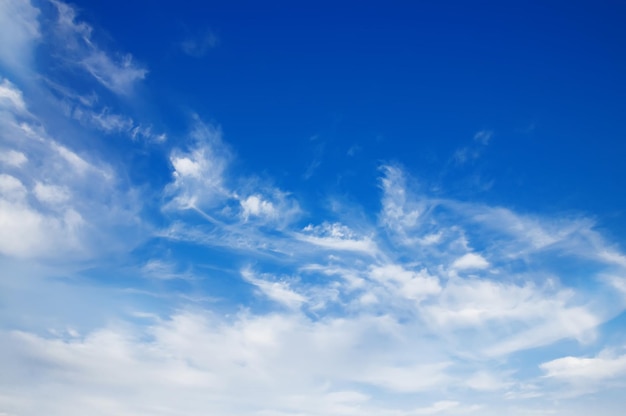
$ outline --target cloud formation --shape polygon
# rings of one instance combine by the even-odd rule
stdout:
[[[356,200],[328,210],[315,189],[313,202],[281,182],[241,168],[244,163],[219,127],[194,114],[186,126],[156,135],[152,123],[120,110],[117,99],[131,100],[148,71],[126,54],[107,51],[96,45],[93,26],[79,20],[75,8],[55,0],[51,19],[26,0],[0,1],[0,34],[0,59],[7,68],[27,67],[38,77],[0,77],[0,270],[0,369],[0,413],[11,415],[246,415],[267,416],[366,415],[370,416],[588,414],[592,407],[584,395],[616,401],[626,381],[625,340],[610,329],[626,310],[626,255],[595,228],[594,221],[581,215],[520,213],[514,208],[433,195],[400,163],[379,163],[368,212]],[[59,66],[86,74],[85,84],[69,85],[37,68],[27,57],[40,42],[58,53]],[[187,45],[191,55],[202,56],[216,41],[207,38]],[[474,146],[487,147],[494,134],[486,129],[475,134]],[[39,30],[46,20],[53,22],[56,38],[42,41]],[[146,140],[111,140],[117,134]],[[622,408],[609,408],[607,414],[618,415]]]
[[[103,163],[89,161],[50,136],[46,130],[42,120],[30,112],[24,100],[22,91],[5,78],[0,84],[0,139],[6,152],[2,157],[4,173],[0,174],[0,181],[3,191],[0,200],[0,225],[3,235],[13,235],[21,238],[0,240],[0,250],[3,254],[25,258],[50,258],[67,255],[81,257],[94,255],[94,245],[112,237],[106,229],[110,227],[123,226],[134,227],[132,202],[122,200],[132,196],[118,187],[111,167]],[[88,189],[96,184],[106,193],[98,194],[89,193]]]

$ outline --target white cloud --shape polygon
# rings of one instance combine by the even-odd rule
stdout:
[[[202,158],[203,151],[201,149],[196,156],[195,160],[188,157],[183,156],[179,157],[173,157],[171,160],[173,166],[175,170],[174,175],[178,178],[191,177],[199,180],[202,176],[202,172],[203,168],[201,165],[206,161]]]
[[[22,92],[13,84],[9,80],[5,78],[0,85],[0,109],[7,109],[17,114],[24,114],[26,111],[26,106],[23,97]]]
[[[452,264],[452,268],[457,270],[480,269],[484,269],[489,267],[489,263],[481,255],[473,253],[468,253],[455,260]]]
[[[543,220],[537,217],[519,214],[503,207],[473,206],[467,205],[459,205],[454,209],[465,210],[470,220],[483,224],[486,228],[508,236],[508,240],[503,242],[505,246],[501,248],[511,251],[512,256],[547,249],[561,243],[574,243],[578,240],[585,239],[593,224],[588,219],[570,219],[564,218]]]
[[[601,352],[598,356],[590,358],[569,356],[542,363],[539,367],[546,373],[544,377],[555,379],[573,384],[594,384],[626,375],[626,354],[622,355],[618,355],[611,351],[606,350]]]
[[[71,208],[65,210],[59,215],[45,215],[32,208],[27,199],[28,192],[26,188],[17,178],[4,174],[0,174],[0,229],[4,237],[0,239],[0,254],[26,258],[59,254],[68,249],[77,252],[82,250],[79,243],[80,231],[84,223],[80,214]]]
[[[20,202],[24,200],[27,192],[26,189],[20,181],[16,178],[12,176],[4,174],[0,174],[0,190],[2,195],[4,199],[11,201],[15,201]]]
[[[128,54],[122,57],[116,62],[105,53],[101,51],[93,51],[84,58],[81,63],[88,72],[102,84],[109,89],[119,94],[129,94],[136,82],[144,79],[147,73],[146,69],[136,66],[133,62],[132,56]]]
[[[15,167],[19,168],[26,164],[28,160],[24,153],[18,151],[12,150],[0,150],[0,162],[1,162],[9,166]]]
[[[595,337],[595,328],[609,316],[602,310],[579,304],[572,290],[546,287],[539,288],[529,284],[522,286],[479,279],[455,279],[449,281],[438,299],[423,308],[427,321],[436,328],[436,332],[467,334],[459,329],[472,328],[482,334],[482,338],[466,341],[472,344],[471,349],[478,355],[497,356],[507,355],[513,352],[550,344],[564,338],[576,339],[581,342],[587,342]]]
[[[76,107],[72,115],[76,119],[83,121],[107,133],[118,133],[120,132],[130,134],[135,126],[135,124],[132,118],[118,114],[111,113],[109,109],[105,107],[101,112],[96,112],[79,107]]]
[[[181,270],[174,262],[157,259],[151,259],[144,264],[141,268],[141,273],[148,278],[160,280],[170,280],[174,279],[187,280],[194,280],[194,275],[188,270]]]
[[[255,286],[266,296],[270,299],[278,303],[293,309],[299,308],[302,304],[306,302],[307,298],[301,294],[296,292],[290,288],[289,284],[285,281],[273,281],[262,278],[256,277],[254,273],[248,269],[244,269],[241,273],[244,279]]]
[[[232,191],[232,195],[238,200],[241,207],[241,217],[244,222],[255,223],[259,225],[271,225],[279,229],[283,229],[301,215],[301,210],[299,204],[291,195],[272,186],[258,183],[256,179],[252,179],[246,180],[245,178],[240,182],[243,182],[243,189],[236,191]],[[248,189],[253,189],[252,193],[248,194]],[[248,196],[239,196],[240,193]]]
[[[39,201],[50,204],[55,205],[63,203],[69,200],[72,195],[67,187],[54,185],[44,184],[40,182],[37,182],[33,190],[34,194]]]
[[[26,416],[38,414],[44,407],[50,415],[100,414],[113,411],[120,415],[159,413],[175,415],[199,415],[208,413],[243,415],[261,411],[267,414],[307,414],[318,416],[328,414],[369,415],[409,414],[413,409],[388,404],[381,407],[369,402],[370,393],[381,389],[399,392],[427,391],[445,382],[446,378],[441,372],[447,364],[398,366],[380,365],[398,355],[373,340],[371,336],[384,330],[388,324],[384,319],[369,317],[355,320],[335,319],[313,322],[301,316],[270,315],[254,316],[244,313],[232,318],[222,318],[208,313],[186,312],[144,327],[109,326],[74,337],[52,335],[44,337],[24,332],[1,332],[0,363],[4,370],[0,378],[0,386],[4,388],[10,383],[13,393],[11,401],[0,395],[0,406],[8,411]],[[29,375],[36,369],[37,378]],[[371,386],[364,390],[362,382]]]
[[[71,167],[73,173],[83,176],[87,174],[92,173],[107,179],[112,174],[105,170],[92,165],[76,153],[65,146],[59,144],[55,141],[49,141],[49,147],[60,156],[69,167]]]
[[[604,278],[610,285],[616,289],[623,295],[624,295],[624,299],[626,302],[626,279],[625,277],[617,276],[605,276]]]
[[[360,236],[348,227],[339,223],[331,223],[325,222],[314,227],[311,223],[303,229],[303,233],[294,233],[296,239],[300,240],[313,245],[332,250],[360,252],[375,257],[378,253],[378,249],[375,243],[371,238],[364,236]]]
[[[266,225],[280,231],[301,214],[298,202],[288,193],[281,190],[254,177],[238,176],[232,171],[231,164],[233,157],[230,148],[222,142],[220,129],[202,122],[197,118],[190,134],[191,146],[184,150],[176,148],[170,153],[173,181],[166,187],[166,193],[170,197],[165,206],[166,210],[180,210],[193,209],[202,217],[214,225],[219,227],[219,231],[248,246],[267,246],[272,239],[255,230]],[[225,236],[221,234],[219,245],[223,244]],[[207,242],[213,238],[202,239]]]
[[[97,103],[101,100],[95,92],[80,94],[69,88],[44,77],[44,83],[51,93],[51,98],[63,112],[65,116],[79,121],[82,125],[107,134],[119,134],[124,135],[133,140],[142,139],[152,143],[163,143],[168,136],[164,133],[155,132],[152,124],[141,123],[135,120],[129,115],[117,113],[108,106],[97,107]]]
[[[143,139],[149,142],[160,143],[164,142],[168,136],[164,133],[154,133],[152,125],[147,125],[139,124],[129,116],[120,114],[113,113],[106,107],[98,112],[78,106],[76,106],[73,111],[72,116],[86,125],[93,127],[107,134],[123,134],[134,140]]]
[[[250,216],[258,216],[271,218],[275,218],[278,213],[271,201],[264,200],[260,195],[252,195],[240,201],[240,203],[243,209],[243,213],[242,214],[246,222]]]
[[[189,150],[185,151],[178,149],[173,150],[170,156],[170,161],[174,169],[173,176],[174,180],[168,187],[168,192],[174,197],[169,206],[184,209],[195,207],[200,208],[209,207],[218,201],[230,197],[229,192],[224,182],[225,171],[231,159],[230,152],[221,140],[221,132],[212,126],[197,121],[191,133],[191,139],[195,142]]]
[[[5,190],[0,197],[0,231],[4,238],[0,238],[0,253],[20,258],[43,259],[85,258],[93,255],[96,249],[101,253],[135,241],[134,237],[125,242],[118,240],[114,233],[136,227],[136,221],[133,217],[134,208],[131,194],[119,189],[112,169],[104,163],[88,160],[46,133],[45,123],[29,111],[21,91],[7,80],[3,80],[4,96],[11,97],[0,110],[0,139],[3,148],[10,147],[14,149],[4,155],[8,165],[21,168],[11,170],[11,175],[1,173]],[[107,249],[100,246],[107,241]],[[101,193],[93,194],[94,187]],[[23,168],[27,161],[28,169]]]
[[[382,201],[383,209],[381,215],[382,223],[394,231],[404,234],[405,231],[418,225],[418,221],[426,208],[421,202],[407,196],[406,181],[404,173],[400,168],[392,166],[383,166],[381,170],[384,174],[381,180],[381,186],[383,190],[383,197]]]
[[[418,272],[407,270],[397,265],[386,265],[384,266],[376,266],[372,267],[369,273],[370,278],[382,284],[391,290],[396,295],[412,300],[419,301],[429,296],[438,294],[441,290],[438,278],[434,276],[429,275],[427,271],[423,269]]]

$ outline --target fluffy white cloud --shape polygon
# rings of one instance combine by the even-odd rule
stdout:
[[[79,241],[81,232],[84,222],[80,214],[73,209],[69,208],[56,215],[47,215],[33,208],[27,200],[28,190],[17,178],[4,174],[0,174],[0,228],[3,236],[0,240],[0,253],[20,257],[34,257],[56,255],[60,254],[67,250],[78,252],[83,251]]]
[[[220,131],[212,126],[197,121],[190,135],[191,139],[195,142],[188,151],[176,149],[170,154],[170,161],[174,170],[173,175],[174,181],[168,186],[168,191],[173,197],[169,206],[182,209],[210,207],[217,202],[229,197],[229,192],[224,182],[225,171],[231,159],[230,152],[227,147],[223,144]]]
[[[474,269],[484,269],[489,267],[489,263],[481,255],[473,253],[467,253],[454,261],[452,264],[453,269],[461,270]]]
[[[192,145],[186,150],[175,148],[170,155],[173,181],[165,189],[170,199],[165,205],[166,211],[194,209],[200,216],[219,228],[218,232],[228,234],[248,246],[267,246],[270,242],[254,241],[259,239],[264,240],[264,236],[256,231],[257,227],[268,226],[277,230],[283,229],[301,214],[298,202],[287,193],[254,177],[237,176],[232,172],[231,163],[234,158],[230,149],[222,140],[221,130],[203,122],[196,117],[194,126],[189,135]],[[177,238],[187,238],[176,231]],[[205,235],[205,241],[213,238]]]
[[[3,190],[0,199],[0,253],[21,258],[72,258],[93,256],[95,248],[105,241],[110,241],[109,249],[125,242],[113,242],[117,239],[113,232],[137,226],[131,215],[135,208],[128,198],[129,194],[119,189],[112,169],[103,163],[89,161],[48,134],[43,121],[29,111],[21,90],[5,79],[0,86],[0,96],[6,98],[0,107],[0,141],[4,148],[13,148],[2,157],[10,171],[0,174]],[[92,194],[95,185],[102,193]]]
[[[274,218],[278,213],[276,209],[271,201],[264,200],[260,195],[252,195],[240,201],[243,211],[242,215],[246,221],[251,216],[260,216],[265,217]]]
[[[599,382],[614,379],[618,377],[626,375],[626,354],[620,355],[610,351],[604,351],[597,356],[592,358],[582,357],[573,357],[571,356],[560,358],[541,364],[540,368],[546,372],[545,377],[551,378],[566,382],[573,384],[596,384]]]
[[[0,162],[1,162],[9,166],[16,167],[20,167],[25,164],[28,160],[24,153],[18,151],[12,150],[4,150],[6,151],[1,151],[0,156]]]
[[[396,409],[368,404],[369,394],[361,390],[360,383],[393,391],[427,391],[445,380],[441,373],[446,365],[416,365],[403,367],[380,365],[393,357],[393,351],[367,341],[375,332],[385,332],[388,324],[384,319],[371,317],[350,321],[339,319],[312,322],[301,316],[272,315],[257,317],[244,314],[225,320],[210,314],[188,312],[143,328],[110,327],[84,334],[68,334],[61,337],[43,337],[21,332],[2,333],[2,354],[0,361],[5,371],[0,384],[6,390],[11,379],[12,397],[0,396],[0,407],[27,416],[46,408],[50,415],[98,414],[114,411],[118,414],[172,414],[189,415],[226,412],[239,416],[261,411],[289,414],[358,414],[385,415],[402,409],[401,405]],[[39,375],[34,381],[23,370],[36,368]],[[37,394],[38,400],[32,401],[32,392]],[[20,387],[28,385],[30,394]]]

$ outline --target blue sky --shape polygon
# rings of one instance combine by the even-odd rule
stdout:
[[[246,2],[62,1],[0,0],[0,416],[66,415],[342,415],[401,416],[434,415],[622,415],[626,382],[626,164],[625,6],[616,2]]]

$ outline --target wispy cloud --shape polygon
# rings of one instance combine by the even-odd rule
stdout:
[[[285,281],[270,280],[258,277],[249,269],[244,269],[241,274],[245,280],[258,288],[262,294],[266,296],[270,299],[278,303],[293,309],[296,309],[306,302],[307,298],[301,294],[296,292],[291,289],[289,283]]]
[[[141,139],[148,142],[161,143],[168,139],[165,133],[156,133],[151,125],[145,125],[138,123],[130,116],[114,113],[107,106],[98,111],[79,105],[72,105],[67,110],[68,115],[85,125],[96,129],[108,134],[121,134],[126,136],[133,140],[137,140]]]
[[[493,130],[480,130],[473,135],[474,143],[470,145],[459,148],[454,153],[452,159],[457,165],[463,165],[471,162],[477,159],[482,155],[485,146],[489,145],[494,135]]]
[[[144,68],[134,63],[132,55],[128,54],[118,54],[115,58],[95,44],[92,38],[92,27],[84,22],[77,21],[75,9],[68,4],[54,0],[50,0],[57,10],[56,34],[60,39],[56,47],[60,48],[69,56],[67,62],[76,64],[92,76],[101,84],[108,89],[118,94],[127,95],[131,93],[135,84],[144,79],[148,71]]]
[[[493,136],[494,132],[491,130],[481,130],[474,134],[474,140],[483,145],[488,145],[490,142]]]
[[[361,252],[373,256],[378,255],[378,249],[374,241],[366,236],[360,236],[347,226],[340,223],[328,223],[326,222],[319,225],[314,226],[310,224],[305,227],[302,232],[294,234],[295,238],[313,245],[326,249],[336,251],[350,251]]]
[[[194,279],[194,274],[189,270],[182,270],[173,262],[160,259],[150,259],[140,268],[142,275],[150,279],[165,280],[190,280]]]
[[[181,42],[180,45],[181,50],[186,54],[195,58],[199,58],[203,57],[212,49],[219,45],[219,37],[212,31],[208,29],[196,35],[190,35]]]

